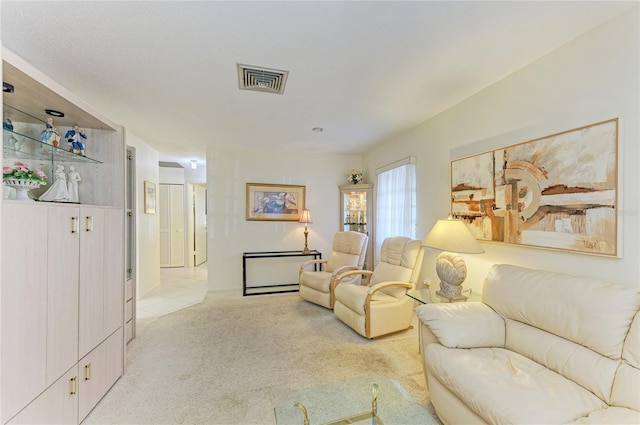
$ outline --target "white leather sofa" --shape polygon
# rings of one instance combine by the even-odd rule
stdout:
[[[421,305],[415,309],[419,319],[422,360],[431,400],[440,419],[446,424],[640,424],[640,294],[636,288],[625,287],[593,279],[507,265],[494,265],[485,280],[481,302]]]

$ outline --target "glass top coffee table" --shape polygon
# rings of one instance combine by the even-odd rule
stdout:
[[[416,402],[397,381],[378,375],[374,375],[341,382],[313,387],[292,392],[275,407],[276,425],[340,425],[347,424],[406,425],[437,425],[438,423],[429,413],[426,409]]]

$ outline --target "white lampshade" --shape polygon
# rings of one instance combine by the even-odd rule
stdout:
[[[424,239],[423,245],[448,252],[476,254],[485,252],[466,225],[463,221],[449,218],[439,220]]]
[[[308,209],[303,209],[302,213],[299,220],[300,223],[312,223],[312,220],[310,212]]]

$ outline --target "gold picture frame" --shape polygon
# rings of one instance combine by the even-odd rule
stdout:
[[[305,204],[306,187],[297,185],[271,184],[255,183],[246,183],[246,221],[298,221],[304,208]]]
[[[145,214],[155,214],[156,210],[156,184],[148,181],[144,181],[144,196]]]

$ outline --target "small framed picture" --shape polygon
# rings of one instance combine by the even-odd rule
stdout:
[[[144,181],[144,191],[145,213],[148,214],[155,214],[156,210],[156,184],[148,181]]]
[[[246,221],[297,221],[299,220],[305,205],[305,186],[273,184],[246,183],[246,194],[247,198],[246,207]]]

